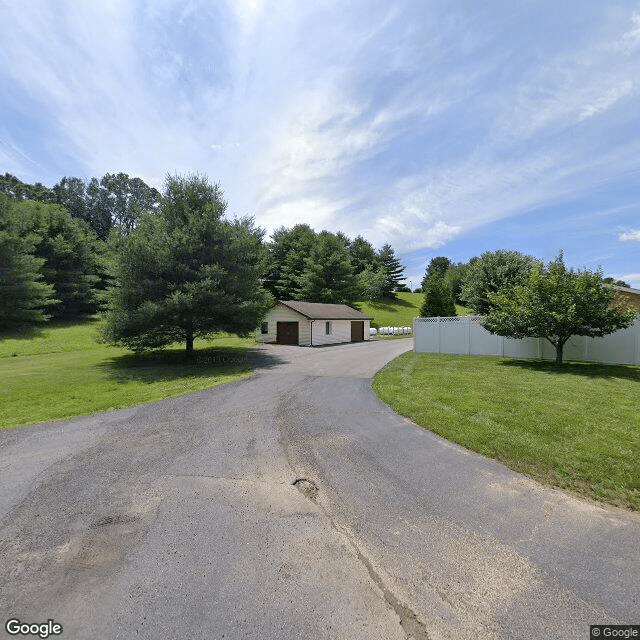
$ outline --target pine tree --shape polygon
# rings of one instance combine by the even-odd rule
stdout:
[[[166,181],[159,211],[142,215],[138,225],[127,235],[123,232],[112,240],[116,258],[115,273],[116,286],[111,292],[111,302],[104,334],[106,340],[116,344],[122,344],[136,351],[161,347],[176,341],[185,343],[187,356],[192,355],[195,337],[205,337],[220,330],[246,336],[253,332],[273,303],[271,295],[263,289],[260,282],[265,264],[265,251],[262,241],[263,231],[255,228],[252,219],[245,218],[231,222],[221,219],[227,207],[220,188],[201,176],[169,176]]]
[[[387,283],[385,287],[385,297],[395,298],[395,291],[405,279],[403,275],[405,269],[396,257],[393,248],[388,243],[383,246],[378,255],[378,259],[381,265],[387,271]]]
[[[358,290],[351,263],[349,254],[342,240],[331,232],[323,231],[318,235],[317,240],[307,259],[305,270],[300,280],[301,287],[297,299],[314,302],[344,304],[352,304],[357,297]]]
[[[35,244],[41,239],[37,234],[24,232],[20,227],[20,221],[13,208],[13,203],[6,197],[0,195],[0,331],[22,328],[26,323],[41,322],[49,319],[45,312],[55,301],[53,287],[44,282],[41,271],[45,259],[34,257]]]
[[[456,312],[454,299],[451,290],[444,280],[438,273],[435,273],[425,280],[423,288],[424,298],[420,313],[422,317],[444,317],[457,316]]]

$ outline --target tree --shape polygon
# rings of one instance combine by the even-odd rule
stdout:
[[[629,286],[631,285],[626,282],[622,280],[617,280],[612,277],[607,277],[603,279],[603,283],[613,286],[615,286],[627,288],[632,288]]]
[[[316,241],[317,236],[314,230],[307,224],[299,224],[290,229],[281,227],[272,233],[272,243],[268,245],[269,253],[269,266],[264,285],[277,299],[286,300],[295,300],[300,299],[300,280],[306,268],[306,262]]]
[[[346,304],[352,304],[357,297],[358,292],[349,254],[341,238],[327,231],[322,231],[317,237],[316,241],[306,261],[306,265],[300,281],[299,299],[312,302]]]
[[[458,304],[463,304],[461,296],[463,282],[470,267],[470,263],[451,263],[446,272],[444,278],[445,281],[451,290],[455,301]]]
[[[423,288],[427,279],[428,278],[433,275],[437,275],[442,278],[444,278],[447,271],[452,264],[451,260],[449,258],[442,256],[431,258],[422,281]]]
[[[405,279],[403,275],[405,269],[396,257],[393,248],[387,243],[382,248],[378,254],[378,260],[381,265],[387,272],[387,283],[385,287],[385,297],[395,298],[395,292],[397,288]]]
[[[72,319],[94,314],[98,311],[101,302],[99,289],[103,287],[106,276],[103,254],[103,245],[83,220],[71,218],[66,210],[58,205],[31,201],[14,202],[14,210],[20,221],[20,227],[23,233],[31,234],[34,239],[33,252],[35,257],[43,260],[41,271],[44,281],[53,286],[57,303],[49,307],[49,312],[53,318]]]
[[[603,283],[602,272],[566,270],[562,253],[545,268],[541,263],[534,267],[524,284],[489,294],[492,307],[482,324],[492,333],[511,338],[538,337],[547,339],[556,349],[556,365],[562,365],[563,348],[568,339],[574,335],[600,337],[626,327],[632,323],[635,314],[634,310],[624,311],[617,307],[609,308],[613,295],[612,289]]]
[[[378,301],[385,297],[386,289],[388,285],[388,275],[385,269],[381,267],[375,269],[372,265],[367,265],[364,270],[357,274],[356,279],[359,292],[359,299],[370,301]]]
[[[353,268],[354,274],[357,275],[363,272],[368,267],[374,272],[378,270],[380,265],[376,252],[372,245],[361,236],[357,236],[349,245],[349,251]]]
[[[488,295],[502,289],[525,283],[531,270],[540,262],[534,258],[516,251],[499,250],[494,252],[484,252],[480,258],[471,262],[462,284],[461,299],[479,315],[485,315],[489,312],[491,304]]]
[[[264,261],[263,231],[255,227],[251,217],[230,221],[223,219],[227,204],[218,185],[211,185],[205,176],[192,175],[187,177],[167,176],[158,212],[142,214],[138,225],[127,235],[123,230],[115,234],[111,241],[115,257],[115,286],[111,291],[110,306],[103,335],[108,342],[125,345],[135,351],[161,347],[176,341],[185,342],[187,356],[192,355],[194,338],[208,336],[217,331],[226,331],[246,336],[253,332],[273,303],[271,295],[261,287],[260,279],[263,275]]]
[[[34,256],[35,243],[41,238],[32,232],[25,232],[20,226],[20,217],[16,213],[9,198],[0,196],[0,330],[4,331],[22,327],[24,323],[41,322],[47,320],[46,309],[55,303],[53,287],[43,281],[41,270],[45,261]]]
[[[422,317],[434,317],[438,316],[443,317],[456,316],[455,304],[451,290],[445,282],[443,278],[438,272],[435,272],[429,277],[425,279],[423,287],[424,299],[420,312]]]
[[[106,174],[99,180],[94,177],[87,184],[80,178],[64,177],[53,189],[56,201],[67,209],[72,217],[85,220],[101,240],[106,240],[112,227],[117,227],[127,234],[135,225],[142,212],[155,210],[158,206],[160,195],[157,190],[147,185],[139,178],[130,178],[126,173]]]
[[[3,193],[13,199],[20,200],[34,200],[44,202],[55,202],[55,195],[52,190],[37,182],[33,185],[23,182],[13,175],[5,172],[4,176],[0,176],[0,193]]]
[[[139,178],[130,178],[127,174],[120,173],[116,174],[105,174],[99,183],[107,194],[111,221],[112,225],[120,228],[127,233],[133,229],[140,214],[146,211],[152,211],[158,206],[160,194],[155,188],[150,187]]]

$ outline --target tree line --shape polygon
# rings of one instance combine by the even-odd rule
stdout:
[[[0,182],[0,332],[51,319],[77,319],[103,311],[107,320],[103,339],[138,350],[155,348],[181,339],[190,354],[194,338],[222,330],[245,335],[253,331],[276,298],[329,303],[355,304],[357,300],[391,298],[404,288],[403,268],[389,243],[378,250],[360,236],[351,241],[344,233],[316,232],[307,225],[276,229],[270,242],[265,242],[264,231],[256,227],[252,218],[225,220],[227,204],[219,186],[210,184],[206,176],[167,176],[162,195],[138,178],[112,173],[86,182],[78,178],[64,178],[51,189],[37,183],[31,186],[6,173]]]
[[[264,286],[276,299],[289,300],[302,300],[326,303],[353,304],[358,300],[380,300],[384,298],[395,298],[398,291],[409,291],[402,283],[404,268],[396,257],[393,247],[387,243],[378,251],[360,235],[351,241],[345,234],[326,231],[317,233],[307,224],[299,224],[289,229],[282,227],[274,231],[271,242],[267,245],[268,253],[268,262]]]

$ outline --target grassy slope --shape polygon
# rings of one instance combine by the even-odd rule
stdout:
[[[377,328],[385,326],[406,326],[411,327],[413,318],[420,316],[420,311],[423,301],[423,294],[415,293],[397,293],[398,300],[387,300],[379,302],[358,302],[358,306],[362,312],[374,318],[370,326]],[[471,313],[469,309],[456,305],[456,310],[458,315],[467,315]]]
[[[486,357],[407,353],[388,364],[374,378],[373,387],[377,394],[397,411],[422,426],[456,443],[499,461],[511,468],[546,483],[594,499],[633,510],[640,510],[640,427],[637,404],[640,387],[640,367],[607,365],[588,363],[567,363],[559,371],[551,363]]]
[[[255,342],[228,336],[208,341],[196,341],[196,349],[216,350],[198,354],[193,362],[185,363],[183,346],[137,357],[125,349],[99,344],[94,339],[98,332],[99,322],[90,320],[80,323],[61,325],[47,325],[28,334],[7,336],[0,339],[0,428],[12,427],[30,423],[65,418],[135,405],[218,385],[249,375],[251,370],[243,357],[245,347]]]

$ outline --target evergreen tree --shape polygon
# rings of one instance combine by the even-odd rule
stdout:
[[[269,252],[269,267],[267,276],[263,284],[277,299],[286,300],[293,300],[300,299],[300,280],[306,268],[306,263],[317,238],[315,231],[306,224],[299,224],[290,229],[282,227],[274,231],[271,242],[268,246]]]
[[[72,219],[66,210],[57,205],[31,201],[15,202],[14,207],[24,233],[30,233],[38,239],[34,242],[34,256],[44,261],[41,270],[45,282],[53,286],[57,303],[49,308],[49,312],[53,318],[72,319],[94,314],[100,309],[101,296],[100,289],[104,289],[104,281],[106,277],[104,259],[104,246],[82,220]]]
[[[442,277],[438,272],[435,272],[424,281],[423,287],[424,299],[420,313],[422,317],[445,317],[456,316],[455,304],[451,290]]]
[[[34,256],[35,245],[41,238],[32,232],[27,232],[21,227],[20,220],[9,198],[0,195],[0,331],[22,328],[25,324],[44,321],[49,318],[45,313],[46,309],[55,303],[53,287],[43,281],[41,270],[45,260]]]
[[[447,271],[452,264],[451,260],[448,258],[443,256],[439,256],[431,259],[428,265],[421,284],[424,288],[427,278],[433,275],[437,275],[442,278],[444,278]]]
[[[403,275],[405,269],[396,257],[393,248],[387,243],[382,248],[378,254],[378,260],[387,273],[387,283],[385,287],[385,297],[395,298],[395,292],[397,288],[405,279]]]
[[[136,351],[161,347],[176,341],[184,342],[188,357],[192,352],[195,337],[205,337],[217,331],[226,331],[246,337],[253,332],[273,303],[271,295],[261,287],[260,279],[263,275],[265,249],[262,243],[263,232],[255,227],[252,219],[245,218],[231,222],[222,218],[227,206],[217,185],[210,185],[206,177],[197,176],[171,176],[167,178],[159,209],[155,214],[142,214],[138,225],[127,235],[122,231],[112,239],[115,261],[115,286],[112,290],[104,337],[111,342],[124,345]]]
[[[345,304],[352,304],[357,297],[358,291],[351,263],[349,254],[341,238],[327,231],[319,233],[307,260],[305,270],[300,280],[301,287],[297,299],[313,302]]]

